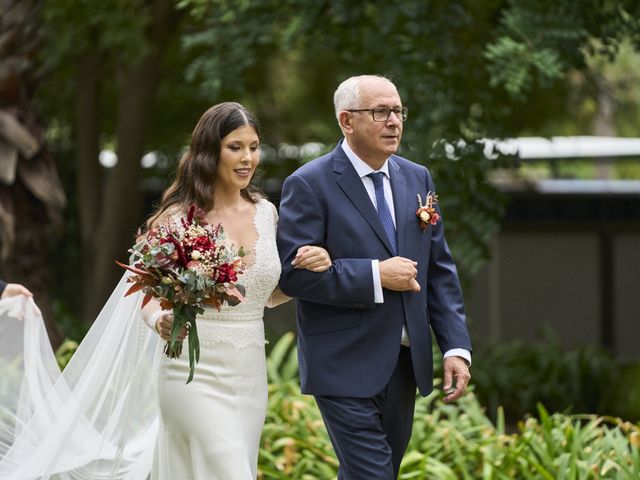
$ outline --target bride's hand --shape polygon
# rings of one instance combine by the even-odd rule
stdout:
[[[307,245],[299,248],[295,257],[292,262],[295,268],[300,269],[306,269],[313,272],[323,272],[329,269],[332,263],[329,254],[326,249],[318,246],[309,246]]]
[[[156,329],[163,340],[169,341],[171,336],[171,331],[173,323],[173,315],[170,311],[160,316],[156,324]],[[187,330],[185,326],[178,335],[178,340],[182,340],[187,336]]]

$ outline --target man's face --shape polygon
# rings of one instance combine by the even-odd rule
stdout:
[[[386,122],[374,121],[370,111],[350,113],[351,117],[352,132],[350,136],[350,144],[356,154],[375,169],[379,168],[389,156],[395,153],[399,147],[403,126],[403,121],[392,112]],[[368,109],[380,107],[387,107],[393,109],[398,109],[402,107],[401,99],[395,87],[389,82],[379,79],[366,79],[360,83],[360,103],[356,108],[361,109]]]

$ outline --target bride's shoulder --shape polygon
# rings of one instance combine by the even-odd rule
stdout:
[[[272,218],[275,223],[277,223],[278,217],[278,213],[275,205],[271,202],[264,196],[260,195],[260,196],[254,198],[257,209],[262,211],[266,217]]]
[[[259,203],[267,210],[268,210],[273,213],[276,219],[278,214],[276,206],[266,198],[263,198],[259,200]]]
[[[255,206],[256,204],[256,208],[261,208],[266,210],[270,210],[275,209],[275,207],[267,198],[264,194],[258,193],[252,193],[252,199]]]

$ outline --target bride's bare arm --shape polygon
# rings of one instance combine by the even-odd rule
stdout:
[[[304,246],[299,248],[297,253],[292,263],[299,269],[306,269],[313,272],[323,272],[329,269],[332,263],[329,255],[326,249],[318,246]],[[272,308],[281,304],[285,303],[291,299],[287,296],[278,288],[276,288],[269,299],[267,307]]]

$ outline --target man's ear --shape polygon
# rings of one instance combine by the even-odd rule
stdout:
[[[341,111],[338,118],[339,122],[339,126],[344,133],[353,133],[352,120],[352,116],[349,112]]]

